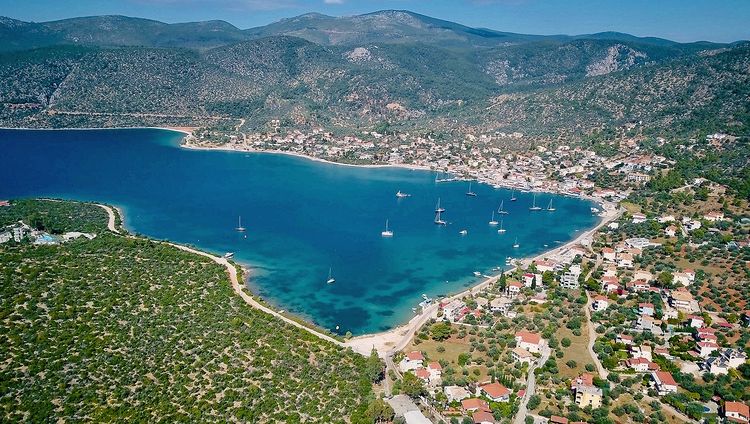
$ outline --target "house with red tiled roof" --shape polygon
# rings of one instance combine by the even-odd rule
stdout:
[[[486,384],[479,387],[477,395],[483,394],[484,395],[491,400],[497,402],[507,402],[511,399],[509,398],[511,391],[503,385],[497,382],[493,382],[495,383]]]
[[[511,298],[513,298],[519,295],[521,290],[523,286],[520,282],[512,280],[506,283],[506,295]]]
[[[722,409],[724,413],[724,417],[729,421],[740,423],[746,423],[750,422],[750,408],[746,404],[739,402],[734,402],[726,401]]]
[[[652,373],[652,379],[654,383],[655,388],[660,395],[665,395],[669,393],[674,393],[678,391],[678,386],[676,382],[670,373],[665,371],[656,371]]]
[[[549,420],[550,423],[557,424],[568,424],[569,420],[567,418],[555,415],[552,415]]]
[[[423,368],[419,368],[414,371],[416,376],[425,383],[429,383],[430,377],[430,373],[427,369]]]
[[[534,353],[538,353],[542,345],[541,335],[537,333],[533,333],[525,331],[520,331],[515,334],[515,339],[517,346],[522,348],[530,352]]]
[[[461,401],[462,407],[465,411],[469,412],[484,411],[490,411],[490,408],[488,402],[482,399],[478,398],[470,398],[468,399],[464,399]]]
[[[424,356],[421,352],[417,351],[412,351],[407,353],[403,359],[399,363],[399,368],[402,372],[406,372],[411,370],[415,370],[423,367]]]
[[[627,366],[637,372],[643,372],[641,373],[656,371],[661,370],[657,363],[652,362],[645,358],[630,358],[624,362]]]
[[[491,413],[484,411],[476,411],[472,416],[474,424],[496,424],[494,417]]]

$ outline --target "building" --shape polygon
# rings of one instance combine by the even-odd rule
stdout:
[[[632,268],[633,266],[633,255],[629,253],[621,253],[617,258],[617,266],[623,268]]]
[[[651,372],[660,370],[660,367],[655,363],[645,358],[630,358],[625,361],[626,366],[632,369],[637,372],[643,373],[647,372]]]
[[[652,350],[651,346],[645,345],[639,346],[629,346],[629,352],[632,358],[643,358],[649,361],[653,360],[652,354]]]
[[[484,394],[486,397],[495,402],[508,402],[510,398],[511,391],[500,383],[496,382],[480,386],[477,395]]]
[[[513,298],[517,297],[520,293],[523,286],[520,282],[516,281],[508,281],[506,284],[506,295],[511,298]]]
[[[443,389],[449,403],[456,401],[461,401],[464,399],[470,398],[471,396],[470,392],[465,388],[461,386],[457,386],[447,386]]]
[[[602,398],[602,390],[593,384],[593,374],[584,373],[582,374],[571,382],[571,389],[574,393],[576,403],[579,407],[583,408],[590,405],[593,408],[597,408],[601,406]]]
[[[493,415],[489,412],[485,411],[476,411],[472,416],[474,424],[495,424],[496,422]]]
[[[750,422],[750,408],[746,404],[738,402],[732,402],[728,401],[724,404],[723,408],[724,417],[729,421],[740,423],[746,423]]]
[[[515,334],[515,339],[517,346],[530,352],[534,353],[538,353],[540,349],[542,344],[542,340],[540,334],[523,331],[520,331]]]
[[[684,290],[672,290],[670,294],[670,305],[675,308],[680,310],[687,311],[693,311],[693,305],[694,300],[692,295],[688,291]]]
[[[469,398],[461,401],[462,407],[466,412],[489,411],[491,411],[488,402],[483,399],[477,398]]]
[[[647,315],[652,317],[654,315],[655,311],[654,305],[651,303],[639,303],[638,307],[638,311],[639,315]]]
[[[716,222],[724,220],[724,214],[721,212],[713,211],[704,215],[703,218],[707,221],[712,222]]]
[[[606,247],[602,249],[602,256],[605,261],[614,262],[616,259],[616,254],[613,248]]]
[[[406,354],[404,358],[399,362],[399,368],[402,372],[406,372],[411,370],[415,370],[423,367],[424,356],[421,352],[417,351],[413,351]]]
[[[595,311],[602,311],[607,309],[609,305],[609,299],[601,295],[597,295],[592,303],[592,310]]]
[[[696,343],[698,349],[698,353],[700,357],[705,358],[709,357],[713,352],[719,349],[719,344],[712,342],[701,341]]]
[[[462,311],[466,306],[464,302],[458,299],[456,299],[443,306],[443,310],[444,316],[448,321],[453,322],[458,321]]]
[[[663,371],[656,371],[652,373],[652,379],[654,383],[656,391],[661,395],[665,395],[669,393],[673,393],[677,392],[678,386],[676,382],[670,373]]]
[[[514,361],[524,363],[530,364],[534,361],[534,357],[531,353],[524,349],[519,347],[515,347],[511,352],[511,355]]]
[[[630,221],[634,224],[639,224],[644,222],[647,220],[646,215],[638,213],[636,213],[632,215],[632,220]]]

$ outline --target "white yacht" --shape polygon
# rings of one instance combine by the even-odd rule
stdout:
[[[505,233],[506,231],[506,230],[503,225],[503,220],[501,220],[500,223],[500,228],[498,229],[498,233],[501,234]]]
[[[233,252],[229,252],[225,253],[223,257],[226,259],[230,259],[233,258],[234,254]]]
[[[458,233],[463,236],[467,235],[468,233],[469,232],[465,229],[462,230]]]
[[[476,193],[472,191],[472,184],[470,181],[469,186],[469,188],[467,192],[466,191],[466,195],[472,197],[476,197],[477,195]]]
[[[492,226],[496,226],[498,225],[498,221],[495,220],[495,212],[493,209],[492,213],[492,217],[490,221],[489,220],[489,225]]]
[[[336,281],[332,276],[332,268],[329,267],[329,271],[328,278],[326,282],[328,283],[326,284],[331,284],[335,282]]]
[[[441,206],[441,200],[439,197],[437,203],[435,210],[436,213],[441,213],[446,211],[444,207],[443,209]]]
[[[502,215],[506,215],[510,212],[504,210],[504,201],[501,201],[501,203],[498,209],[498,213]]]
[[[389,221],[387,220],[386,219],[385,230],[381,232],[382,237],[393,237],[393,233],[390,229],[389,231]]]
[[[552,199],[550,199],[550,201],[546,209],[548,211],[554,211],[557,209],[553,207],[552,203]]]
[[[245,232],[246,230],[246,228],[242,226],[241,221],[241,216],[239,216],[238,219],[238,227],[235,228],[236,231],[241,232]]]
[[[521,245],[519,245],[517,237],[516,238],[512,247],[515,248],[517,248]]]
[[[534,193],[532,206],[528,209],[531,211],[538,211],[542,209],[542,208],[536,205],[536,193]]]
[[[516,195],[515,194],[515,189],[512,190],[512,191],[510,200],[512,201],[516,201],[517,199]]]

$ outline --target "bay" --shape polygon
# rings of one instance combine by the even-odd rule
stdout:
[[[532,193],[517,193],[518,201],[510,202],[510,191],[474,183],[475,197],[466,196],[466,182],[436,183],[434,172],[395,168],[369,168],[334,165],[286,155],[184,149],[178,146],[183,135],[172,131],[153,129],[121,129],[113,130],[0,130],[0,199],[44,196],[111,203],[123,209],[126,227],[132,232],[194,246],[219,254],[234,252],[236,260],[250,267],[248,287],[271,304],[339,333],[363,334],[390,329],[410,319],[423,293],[431,297],[454,293],[479,282],[472,272],[491,273],[494,267],[504,266],[506,257],[529,257],[575,238],[579,232],[595,226],[599,218],[590,213],[591,202],[576,198],[539,193],[536,203],[545,208],[551,199],[557,211],[529,212]],[[508,232],[500,234],[488,222],[502,200],[509,215],[499,216]],[[439,197],[448,226],[437,226],[432,222]],[[381,237],[387,219],[394,237]],[[400,190],[413,196],[399,200],[394,194]],[[235,231],[240,214],[245,233]],[[327,285],[329,268],[336,282]],[[512,248],[516,238],[520,246]]]

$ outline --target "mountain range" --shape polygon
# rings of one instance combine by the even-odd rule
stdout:
[[[222,118],[244,118],[244,129],[262,131],[272,119],[290,127],[321,126],[345,133],[385,125],[395,130],[442,132],[519,131],[541,137],[579,136],[603,127],[637,121],[655,132],[742,131],[750,122],[749,91],[750,43],[685,43],[613,32],[583,35],[526,35],[465,26],[405,11],[390,10],[348,17],[307,14],[244,31],[222,21],[169,24],[145,19],[116,16],[85,17],[39,23],[0,18],[0,124],[7,126],[89,125],[135,123],[216,124]]]

